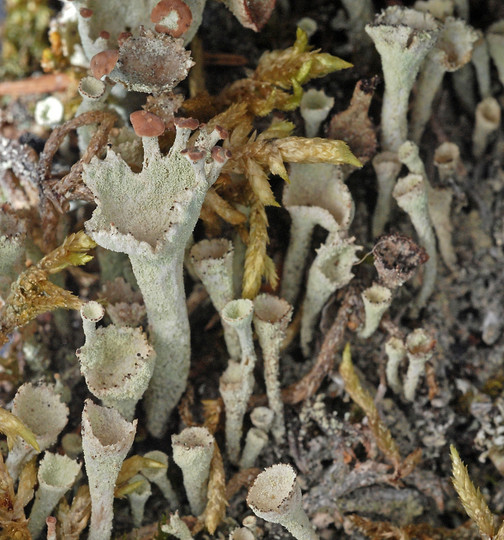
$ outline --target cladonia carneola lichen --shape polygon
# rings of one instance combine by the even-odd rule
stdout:
[[[142,292],[149,320],[150,338],[157,355],[154,371],[146,398],[149,431],[158,438],[163,435],[169,415],[185,390],[190,360],[190,332],[185,301],[183,278],[183,263],[186,245],[191,236],[208,188],[214,183],[228,156],[221,147],[211,148],[209,143],[219,140],[221,131],[202,137],[202,149],[187,149],[186,145],[192,130],[198,125],[197,121],[184,119],[178,123],[175,141],[167,156],[162,156],[156,137],[143,137],[144,151],[143,170],[134,174],[121,157],[110,149],[104,161],[95,158],[84,170],[84,180],[97,198],[97,207],[86,226],[91,237],[102,247],[128,254],[139,286]]]

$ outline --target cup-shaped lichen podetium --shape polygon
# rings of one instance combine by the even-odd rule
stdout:
[[[89,390],[107,406],[117,409],[129,422],[133,419],[136,405],[146,390],[153,372],[155,357],[155,353],[148,343],[146,337],[140,329],[123,326],[111,325],[95,329],[95,323],[102,319],[94,316],[100,305],[93,301],[86,304],[80,309],[86,338],[85,345],[76,351],[80,361],[81,371],[84,376]]]
[[[210,297],[215,308],[219,313],[233,298],[233,266],[234,250],[232,242],[222,237],[209,240],[205,239],[195,244],[190,251],[191,260],[194,270],[203,283]],[[234,360],[238,360],[240,353],[240,348],[238,336],[235,330],[229,326],[223,321],[224,336],[229,355]]]
[[[310,353],[310,344],[312,340],[316,322],[324,305],[332,294],[337,290],[347,285],[353,277],[352,268],[357,261],[356,252],[362,248],[354,244],[355,238],[345,239],[334,238],[332,242],[322,245],[317,251],[317,255],[309,270],[306,295],[304,300],[300,334],[302,351],[306,358]]]
[[[474,43],[478,38],[476,31],[462,20],[448,17],[440,31],[436,44],[428,54],[422,67],[417,86],[415,99],[413,105],[411,117],[410,136],[413,141],[419,144],[426,125],[432,113],[432,106],[436,93],[441,85],[445,72],[454,72],[470,61]]]
[[[39,446],[40,451],[47,449],[56,442],[58,436],[66,425],[68,420],[69,409],[60,399],[60,395],[55,392],[54,385],[43,384],[38,386],[26,382],[18,390],[13,401],[12,413],[22,421],[33,433]],[[11,477],[15,481],[23,467],[36,453],[32,445],[18,437],[9,453],[6,461],[7,469]]]
[[[254,300],[254,325],[263,354],[266,388],[269,406],[275,415],[272,431],[275,438],[278,443],[283,441],[285,433],[284,411],[280,388],[280,351],[282,342],[285,337],[285,333],[292,316],[292,307],[286,300],[267,294],[261,294]]]
[[[123,462],[133,442],[136,431],[136,419],[131,423],[126,421],[116,410],[96,405],[89,398],[85,403],[82,415],[82,440],[85,464],[91,499],[91,522],[88,536],[88,540],[107,540],[111,537],[113,517],[113,504],[115,484]]]
[[[38,477],[39,486],[31,512],[28,528],[33,538],[38,538],[46,523],[46,518],[50,515],[61,498],[72,486],[81,468],[81,464],[71,459],[67,456],[46,452],[39,466],[37,477]]]
[[[283,203],[291,217],[290,239],[285,261],[280,296],[294,306],[299,293],[310,248],[312,234],[316,225],[320,226],[329,232],[329,236],[326,242],[330,243],[333,235],[346,236],[354,215],[354,203],[348,187],[343,183],[343,174],[341,167],[328,163],[292,163],[290,167],[289,177],[291,182],[284,187],[283,196]]]
[[[382,60],[382,67],[385,85],[381,115],[382,141],[382,150],[396,151],[407,138],[407,117],[409,96],[420,67],[429,50],[434,46],[438,32],[438,25],[432,15],[398,6],[392,6],[383,11],[373,22],[365,27],[367,34],[371,37]]]
[[[195,516],[199,515],[204,511],[207,501],[207,487],[210,470],[210,465],[214,451],[215,441],[213,435],[204,427],[190,427],[185,429],[179,434],[172,435],[173,458],[176,464],[182,469],[184,486],[191,510]]]
[[[199,137],[200,148],[186,148],[191,131],[199,126],[195,119],[177,119],[175,142],[166,157],[160,153],[157,137],[142,136],[144,151],[143,170],[135,174],[120,156],[110,150],[104,160],[94,159],[85,168],[83,176],[86,183],[96,197],[97,205],[92,217],[86,224],[87,232],[101,247],[128,254],[139,286],[143,295],[149,322],[150,338],[157,355],[154,372],[146,397],[147,425],[149,432],[156,437],[163,436],[169,416],[185,389],[190,365],[190,331],[185,300],[183,277],[183,262],[186,245],[196,224],[207,191],[216,179],[228,156],[222,148],[213,146],[222,136],[224,130],[218,129]]]
[[[266,469],[256,478],[247,495],[247,503],[257,516],[271,523],[279,523],[283,526],[298,540],[317,540],[319,537],[315,532],[302,506],[302,496],[300,487],[297,481],[295,470],[288,464],[276,464]]]

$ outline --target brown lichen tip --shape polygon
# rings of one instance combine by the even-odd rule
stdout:
[[[275,0],[223,0],[223,2],[231,11],[243,26],[257,32],[262,29],[270,17],[275,5]]]
[[[107,75],[112,71],[116,64],[118,60],[119,56],[119,50],[111,50],[103,51],[94,55],[90,62],[90,68],[92,73],[95,78],[100,79],[102,76]]]
[[[230,151],[218,146],[216,146],[212,148],[211,153],[213,160],[219,163],[224,163],[231,157],[231,153]]]
[[[193,162],[196,162],[201,160],[205,158],[206,154],[204,151],[200,150],[196,147],[195,148],[185,149],[181,151],[181,154],[188,159]]]
[[[165,130],[165,126],[163,120],[154,114],[143,110],[139,110],[130,114],[130,121],[136,134],[142,137],[154,137],[162,135]]]
[[[177,38],[183,35],[189,28],[192,22],[192,13],[188,5],[181,0],[161,0],[153,9],[151,13],[151,22],[156,23],[155,28],[157,32],[169,34],[173,37]]]
[[[132,37],[132,33],[127,31],[123,31],[118,35],[117,40],[119,46],[122,46],[128,39]]]
[[[184,129],[188,129],[193,130],[197,129],[200,125],[198,120],[193,118],[176,117],[174,121],[175,126]]]
[[[85,18],[90,18],[93,14],[93,10],[92,10],[88,8],[81,8],[79,12],[82,17]]]
[[[229,136],[229,132],[221,126],[217,125],[214,129],[216,130],[222,140],[224,140],[228,138]]]

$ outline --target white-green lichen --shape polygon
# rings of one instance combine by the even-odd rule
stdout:
[[[134,174],[122,158],[110,150],[104,160],[93,159],[83,172],[84,180],[95,196],[98,203],[92,217],[86,224],[87,233],[102,247],[128,254],[138,284],[143,296],[148,316],[150,338],[157,355],[154,373],[146,397],[148,430],[156,437],[162,437],[169,416],[185,389],[189,370],[190,356],[190,331],[185,300],[183,277],[183,264],[186,246],[198,219],[207,190],[215,181],[227,157],[222,148],[209,147],[221,135],[210,133],[201,142],[202,149],[185,149],[192,128],[179,126],[174,144],[166,156],[161,154],[156,137],[143,137],[144,151],[143,170]]]

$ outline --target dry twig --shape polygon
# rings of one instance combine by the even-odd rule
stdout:
[[[53,73],[15,81],[5,81],[0,83],[0,95],[17,96],[35,94],[52,93],[66,90],[71,82],[71,78],[67,75],[63,73]]]
[[[91,500],[88,485],[81,485],[73,499],[70,507],[65,498],[62,498],[57,512],[58,524],[58,538],[63,538],[66,540],[78,540],[82,532],[86,527],[91,514]]]
[[[116,120],[116,116],[112,113],[104,111],[89,111],[78,116],[53,130],[46,142],[44,149],[40,156],[38,168],[38,177],[40,193],[40,212],[42,220],[42,228],[44,232],[44,243],[47,249],[54,245],[58,219],[56,212],[64,213],[68,207],[68,200],[76,198],[89,201],[94,201],[92,194],[82,182],[82,172],[84,164],[89,163],[93,157],[102,151],[108,139],[108,135]],[[98,124],[98,128],[92,137],[83,157],[72,166],[69,174],[59,181],[48,181],[51,174],[52,160],[64,139],[69,132],[80,127],[91,124]]]
[[[238,472],[231,478],[226,487],[226,499],[229,501],[240,489],[244,487],[248,488],[259,474],[261,473],[261,469],[257,468],[251,468],[247,469],[243,469]]]
[[[344,335],[348,320],[359,299],[353,288],[349,288],[342,301],[334,322],[325,337],[316,361],[309,373],[300,380],[282,391],[282,396],[284,403],[293,405],[309,398],[316,393],[325,376],[331,371],[336,353],[343,343]]]

